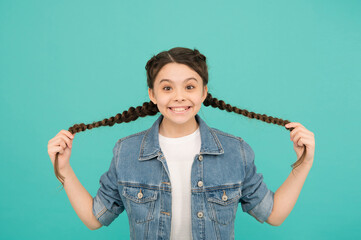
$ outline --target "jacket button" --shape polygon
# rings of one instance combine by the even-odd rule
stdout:
[[[203,216],[203,211],[202,213],[201,211],[197,213],[198,218],[202,218]]]
[[[142,191],[141,193],[141,189],[140,191],[137,195],[140,200],[143,196]]]
[[[225,190],[223,190],[223,194],[222,199],[223,201],[227,201],[228,198],[225,192]]]
[[[198,161],[202,161],[203,160],[203,156],[201,155],[199,155],[198,159],[200,160]]]
[[[202,181],[198,181],[198,187],[202,187],[203,186],[203,182]]]

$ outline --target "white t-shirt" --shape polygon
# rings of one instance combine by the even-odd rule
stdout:
[[[191,168],[196,154],[199,154],[201,145],[201,140],[199,126],[196,131],[189,135],[177,138],[171,138],[163,136],[159,134],[159,141],[161,149],[164,154],[169,170],[172,189],[172,210],[171,233],[171,240],[192,240],[191,211]]]

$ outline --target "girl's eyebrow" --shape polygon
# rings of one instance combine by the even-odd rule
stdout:
[[[182,82],[185,82],[191,80],[192,80],[192,79],[197,81],[198,80],[193,77],[191,77],[186,79]],[[162,83],[163,81],[174,82],[172,80],[168,79],[163,79],[158,83]]]

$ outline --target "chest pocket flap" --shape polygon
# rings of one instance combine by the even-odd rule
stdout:
[[[217,203],[224,206],[232,203],[239,200],[241,197],[241,191],[238,187],[237,189],[227,189],[212,191],[208,193],[208,201],[211,202]]]
[[[123,196],[136,203],[145,203],[156,200],[157,198],[157,191],[155,190],[151,190],[146,188],[138,187],[131,187],[125,186],[123,189]]]

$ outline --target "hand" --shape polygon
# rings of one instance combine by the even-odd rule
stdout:
[[[55,158],[55,154],[59,153],[58,157],[59,169],[60,170],[67,168],[70,166],[69,161],[71,154],[71,150],[73,141],[75,134],[73,136],[69,131],[65,130],[61,130],[57,135],[48,142],[48,153],[50,158],[53,165],[54,167]]]
[[[294,150],[296,153],[298,160],[302,154],[304,150],[304,146],[306,146],[306,155],[304,161],[311,164],[313,163],[315,147],[315,140],[313,132],[310,131],[305,128],[302,124],[296,122],[292,122],[285,125],[286,128],[294,128],[290,133],[290,138],[293,143]]]

